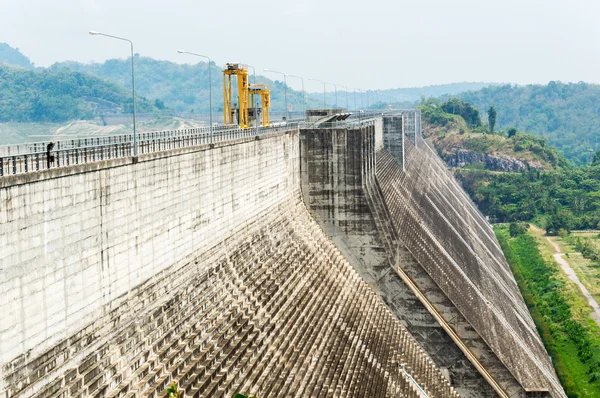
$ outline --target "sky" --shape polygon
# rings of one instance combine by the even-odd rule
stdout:
[[[197,62],[196,58],[176,53],[177,48],[208,55],[219,65],[233,61],[256,66],[258,72],[266,68],[304,77],[307,91],[322,90],[321,82],[307,81],[309,77],[360,89],[379,89],[421,86],[456,82],[543,83],[551,81],[600,83],[600,51],[596,49],[600,33],[600,2],[589,0],[397,0],[341,1],[315,0],[301,1],[281,0],[229,1],[183,0],[0,0],[0,40],[18,48],[38,66],[48,66],[57,61],[101,62],[111,58],[126,58],[129,53],[128,43],[87,34],[91,30],[128,38],[134,42],[135,52],[145,56],[182,63]],[[289,85],[299,89],[300,79],[289,78]],[[281,80],[278,75],[262,72],[268,77]]]

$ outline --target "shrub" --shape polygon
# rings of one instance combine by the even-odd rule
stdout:
[[[513,222],[509,224],[509,233],[512,238],[517,237],[522,235],[526,233],[528,229],[529,225],[525,223]]]

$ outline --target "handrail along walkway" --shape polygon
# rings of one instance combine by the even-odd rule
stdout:
[[[130,157],[133,143],[133,134],[118,135],[81,138],[34,143],[0,146],[0,177],[80,164],[84,164],[103,160]],[[138,133],[138,148],[139,154],[144,154],[200,145],[210,144],[210,127],[152,132]],[[213,143],[223,142],[241,138],[256,137],[299,128],[299,123],[287,123],[274,123],[270,126],[250,129],[242,129],[237,126],[225,125],[213,127]]]

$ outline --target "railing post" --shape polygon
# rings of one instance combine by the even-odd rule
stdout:
[[[13,164],[13,174],[17,174],[16,157],[17,156],[13,156],[12,158]]]

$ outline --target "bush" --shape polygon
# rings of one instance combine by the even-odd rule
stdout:
[[[517,237],[522,235],[526,233],[529,227],[529,225],[525,223],[512,222],[509,226],[509,233],[512,238]]]
[[[563,229],[569,231],[573,228],[574,222],[574,218],[572,213],[568,210],[560,209],[549,217],[546,221],[546,233],[549,235],[557,235],[559,230]]]

